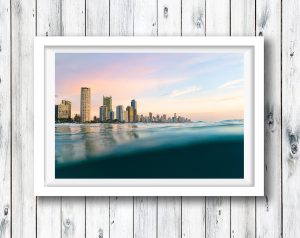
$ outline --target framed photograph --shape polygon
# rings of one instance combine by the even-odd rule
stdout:
[[[262,37],[35,37],[34,121],[34,189],[36,196],[244,196],[262,196],[264,192],[264,50]]]

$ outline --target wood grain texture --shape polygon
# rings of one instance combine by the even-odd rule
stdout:
[[[37,36],[57,36],[62,35],[62,22],[61,15],[62,17],[61,8],[61,1],[59,0],[38,0],[36,3],[37,14],[36,23],[36,30]]]
[[[84,238],[85,236],[85,207],[84,198],[80,197],[62,197],[62,210],[61,214],[62,218],[61,219],[61,237],[64,238]]]
[[[89,36],[108,36],[109,34],[109,0],[103,0],[99,1],[91,0],[86,0],[86,35]]]
[[[6,238],[10,237],[11,221],[11,181],[10,177],[11,171],[11,76],[10,51],[11,47],[10,36],[10,5],[9,1],[0,1],[0,74],[0,237]]]
[[[281,221],[282,217],[281,210],[281,128],[281,1],[258,0],[256,3],[256,35],[264,36],[265,44],[265,63],[264,67],[265,73],[265,172],[265,196],[256,199],[256,229],[257,237],[281,237],[282,228]]]
[[[45,238],[49,237],[53,238],[57,238],[61,237],[61,197],[38,197],[37,200],[37,234],[36,232],[38,238]],[[37,36],[57,36],[61,35],[62,31],[61,26],[61,4],[59,0],[48,0],[46,1],[37,1],[37,5],[36,32]]]
[[[134,0],[134,36],[155,36],[158,34],[157,29],[158,29],[157,24],[157,0]]]
[[[110,0],[110,35],[113,36],[133,36],[134,23],[133,20],[133,0]]]
[[[230,199],[227,197],[208,197],[206,200],[206,237],[211,238],[222,237],[230,237],[231,232],[230,229],[231,229],[230,224]]]
[[[255,21],[255,1],[249,0],[231,0],[231,35],[234,36],[255,36],[255,28],[256,30]]]
[[[110,238],[132,238],[133,236],[134,223],[133,222],[134,218],[133,217],[133,197],[111,197],[110,200]]]
[[[298,97],[300,85],[299,80],[299,2],[295,0],[282,1],[278,0],[230,0],[157,0],[150,1],[140,0],[29,0],[25,1],[15,0],[8,1],[2,0],[0,4],[0,199],[0,237],[105,237],[205,237],[282,237],[300,237],[300,231],[298,210],[300,205],[298,184],[299,178],[299,108]],[[258,35],[265,36],[265,197],[256,198],[256,210],[253,198],[230,198],[209,198],[195,198],[179,197],[157,198],[153,197],[101,198],[96,197],[84,198],[34,198],[33,193],[33,39],[35,34],[44,36],[63,35],[137,35],[198,35],[255,35],[254,26]],[[281,105],[281,82],[282,86],[282,108]]]
[[[109,237],[109,197],[87,197],[86,200],[86,237],[90,237],[107,238]]]
[[[177,36],[181,35],[181,1],[179,0],[158,0],[158,35],[161,36]]]
[[[231,219],[230,214],[230,197],[207,197],[206,202],[206,237],[212,238],[219,237],[221,238],[230,237],[231,231],[230,223]],[[230,35],[230,4],[229,0],[213,0],[209,1],[206,1],[206,36],[226,36]]]
[[[12,210],[12,237],[36,237],[36,199],[33,193],[33,114],[33,38],[35,35],[35,24],[36,12],[34,0],[23,1],[19,0],[12,0],[11,5],[12,9],[11,14],[11,35],[11,42],[12,46],[11,50],[12,82],[12,157],[12,202],[11,206]]]
[[[255,236],[255,198],[251,197],[231,197],[231,238],[245,237],[250,238]],[[248,0],[231,0],[231,36],[255,36],[255,2]]]
[[[206,218],[205,213],[206,215],[205,206],[205,197],[182,197],[182,238],[192,238],[205,237],[205,220]]]
[[[226,36],[230,35],[230,1],[228,0],[208,0],[210,1],[206,1],[206,35],[209,36]]]
[[[37,201],[37,218],[36,222],[37,229],[36,236],[39,238],[60,238],[62,233],[61,228],[61,197],[39,197]]]
[[[62,7],[61,12],[62,10],[62,35],[69,36],[84,36],[85,34],[85,0],[61,0]]]
[[[180,238],[181,236],[181,197],[158,197],[158,209],[157,214],[158,212],[157,231],[157,238]]]
[[[205,0],[183,0],[182,3],[182,35],[185,36],[204,36],[205,34],[206,26],[205,5]]]
[[[282,153],[283,203],[283,237],[299,237],[300,231],[300,216],[298,212],[300,208],[300,191],[299,186],[300,172],[299,161],[300,157],[299,153],[300,133],[300,102],[299,98],[300,92],[300,48],[299,44],[300,34],[300,26],[299,22],[300,18],[299,9],[300,5],[299,1],[291,0],[283,2],[282,14],[282,30],[284,38],[282,38],[282,106],[282,134]]]
[[[158,198],[156,197],[135,197],[134,200],[134,238],[156,238],[157,236],[157,206]]]
[[[86,220],[85,211],[85,197],[62,197],[62,212],[61,225],[62,237],[66,237],[79,238],[85,237],[85,224]],[[85,0],[62,0],[62,26],[62,34],[66,36],[84,36],[86,31],[85,24]]]

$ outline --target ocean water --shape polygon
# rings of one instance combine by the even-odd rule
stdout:
[[[244,178],[244,129],[242,120],[227,120],[213,123],[200,122],[184,123],[156,123],[96,124],[55,124],[55,151],[56,169],[55,174],[56,178]]]

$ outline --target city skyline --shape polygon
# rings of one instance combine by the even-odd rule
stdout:
[[[113,109],[113,103],[112,96],[103,96],[103,101],[99,108],[99,117],[95,116],[92,118],[90,115],[89,105],[91,100],[90,93],[91,89],[86,87],[81,87],[80,103],[81,101],[80,110],[82,114],[75,114],[73,118],[71,115],[72,111],[72,101],[62,100],[60,104],[55,104],[55,122],[60,123],[71,123],[69,122],[76,123],[80,122],[83,123],[136,123],[140,122],[149,123],[156,122],[165,123],[169,122],[170,123],[193,122],[188,118],[180,115],[175,112],[172,116],[165,114],[156,114],[152,112],[148,112],[148,114],[138,114],[137,100],[133,99],[130,102],[130,106],[128,105],[125,110],[123,105],[115,105],[115,112]]]
[[[155,114],[166,114],[171,115],[175,113],[183,115],[195,121],[200,120],[212,121],[226,119],[243,119],[243,54],[235,54],[174,53],[163,54],[155,53],[135,53],[101,54],[97,53],[89,54],[66,54],[58,53],[56,57],[56,105],[62,100],[72,101],[72,118],[76,114],[80,114],[80,87],[90,88],[91,100],[91,119],[95,116],[99,117],[99,108],[102,104],[103,96],[113,96],[113,110],[116,116],[116,105],[122,105],[124,110],[131,105],[130,100],[134,98],[138,101],[139,115],[151,112]]]

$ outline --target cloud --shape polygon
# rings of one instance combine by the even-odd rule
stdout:
[[[239,79],[241,80],[236,80],[230,81],[218,87],[218,89],[228,89],[237,88],[242,86],[241,84],[243,81],[243,79]]]
[[[201,90],[200,87],[195,86],[191,86],[193,87],[189,87],[181,90],[173,90],[169,96],[172,97],[176,97],[191,93],[196,92]]]

